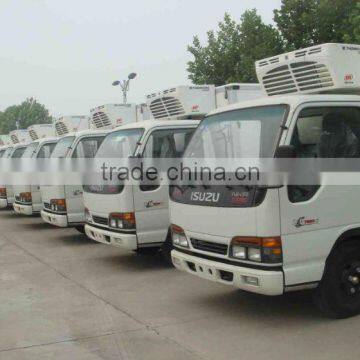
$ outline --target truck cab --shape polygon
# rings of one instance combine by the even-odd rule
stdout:
[[[233,184],[229,186],[192,186],[172,187],[170,194],[170,216],[173,243],[172,262],[178,269],[205,279],[233,286],[246,291],[272,296],[282,295],[286,292],[313,288],[316,304],[330,317],[343,318],[360,313],[360,218],[358,210],[360,194],[358,185],[334,185],[323,175],[320,184],[308,185],[289,184],[273,187]],[[225,110],[214,111],[203,120],[188,146],[183,158],[216,158],[274,158],[283,152],[300,159],[347,159],[360,157],[360,49],[359,45],[325,44],[258,61],[256,65],[259,80],[267,97],[231,106]]]
[[[23,154],[26,148],[31,141],[30,135],[27,129],[17,129],[19,130],[14,130],[9,133],[10,140],[11,144],[8,145],[2,157],[2,158],[6,158],[19,159]],[[11,207],[14,202],[14,192],[12,184],[2,184],[0,187],[0,209],[5,208]]]
[[[45,185],[40,188],[41,192],[42,204],[41,216],[44,221],[52,225],[59,227],[74,227],[83,232],[84,215],[83,198],[83,191],[81,185]],[[58,142],[50,158],[54,159],[61,158],[67,158],[78,159],[85,158],[89,159],[94,157],[108,130],[83,130],[73,134],[69,134],[61,138]]]
[[[35,214],[39,214],[42,208],[42,202],[40,190],[40,185],[14,185],[13,187],[15,200],[13,206],[15,212],[19,214],[26,215],[30,216]],[[58,138],[56,137],[48,137],[37,140],[28,145],[21,158],[24,159],[28,158],[37,159],[45,159],[50,157],[52,152],[56,145]]]
[[[108,134],[96,157],[107,158],[113,157],[126,158],[133,157],[147,159],[176,159],[180,157],[198,125],[201,118],[207,113],[218,106],[223,107],[241,96],[252,98],[261,96],[260,87],[256,84],[231,84],[218,88],[212,85],[182,86],[147,95],[147,106],[151,113],[152,119],[123,127]],[[139,253],[156,253],[161,249],[166,258],[170,261],[171,240],[169,228],[169,212],[168,207],[169,199],[168,188],[167,184],[155,185],[125,183],[119,187],[107,186],[85,186],[84,195],[86,223],[85,230],[88,237],[99,242]]]

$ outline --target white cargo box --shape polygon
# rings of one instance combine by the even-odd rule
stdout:
[[[317,93],[360,94],[360,45],[342,44],[329,43],[287,53],[277,56],[261,60],[256,62],[256,69],[259,81],[263,87],[263,91],[269,96],[300,93],[305,94]]]
[[[36,124],[29,127],[28,130],[32,140],[34,141],[48,137],[52,137],[55,136],[55,128],[53,124]]]
[[[152,117],[150,110],[147,104],[146,103],[142,103],[142,104],[137,105],[137,117],[138,121],[141,121],[150,120]]]
[[[229,84],[222,86],[216,87],[215,91],[216,93],[216,108],[218,108],[237,103],[242,101],[251,100],[259,98],[263,96],[260,84],[254,83],[232,83],[234,84]]]
[[[31,140],[30,134],[29,134],[28,130],[24,129],[20,129],[18,130],[14,130],[9,133],[9,135],[11,139],[12,144],[17,144],[30,142]]]
[[[137,106],[134,104],[106,104],[95,108],[90,110],[91,126],[92,129],[112,129],[119,126],[131,123],[137,121]]]
[[[89,120],[87,116],[65,116],[61,117],[55,121],[55,127],[56,135],[58,136],[62,136],[71,133],[75,133],[82,130],[86,130],[89,129]]]

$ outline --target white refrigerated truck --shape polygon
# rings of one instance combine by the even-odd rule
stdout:
[[[217,88],[211,85],[197,86],[182,86],[151,94],[147,96],[147,103],[153,119],[125,126],[108,134],[99,150],[97,157],[112,157],[127,158],[132,157],[148,159],[155,158],[179,158],[199,123],[199,119],[203,118],[205,114],[217,107],[241,98],[242,90],[245,97],[252,98],[261,96],[260,86],[255,84],[231,84],[225,87]],[[137,184],[126,182],[118,187],[110,186],[85,186],[84,191],[84,196],[86,223],[85,230],[87,236],[96,241],[115,246],[140,253],[156,253],[162,248],[164,256],[170,259],[171,240],[169,236],[168,191],[168,185],[150,185],[141,183]]]
[[[265,187],[247,186],[194,187],[172,188],[170,207],[174,249],[172,253],[173,264],[179,269],[206,279],[230,285],[248,291],[266,295],[281,295],[285,292],[313,288],[317,304],[329,316],[342,318],[360,313],[360,197],[359,186],[329,186],[324,176],[321,185]],[[241,103],[223,110],[217,110],[207,116],[193,137],[183,158],[204,158],[211,157],[244,158],[288,157],[309,158],[360,158],[360,46],[345,44],[324,44],[284,54],[256,62],[257,73],[267,98]],[[224,139],[215,146],[208,140],[215,136]],[[243,141],[258,145],[247,148],[241,147]]]
[[[55,135],[55,129],[53,124],[37,124],[29,127],[28,130],[31,138],[33,142],[28,145],[21,158],[28,159],[26,158],[41,159],[49,158],[58,140],[58,139]],[[42,208],[42,203],[40,189],[40,185],[13,185],[14,197],[14,201],[13,208],[16,213],[24,215],[29,215],[39,214]]]
[[[53,158],[63,157],[77,159],[94,157],[105,136],[109,130],[121,125],[136,121],[137,117],[137,106],[133,104],[107,104],[95,108],[91,110],[90,117],[87,130],[83,130],[75,133],[65,135],[59,142],[52,155]],[[41,212],[42,219],[48,223],[58,227],[75,227],[78,231],[83,232],[84,224],[85,220],[84,215],[83,190],[81,185],[57,185],[55,186],[42,186],[41,190],[43,201],[43,209]],[[66,127],[71,129],[71,126]]]
[[[25,129],[20,129],[18,130],[14,130],[9,133],[10,140],[13,145],[9,145],[9,146],[4,154],[4,157],[13,158],[21,158],[21,157],[27,146],[31,142],[31,138],[29,132]],[[10,184],[2,184],[0,187],[0,209],[9,207],[13,205],[14,201],[14,195],[13,186]]]

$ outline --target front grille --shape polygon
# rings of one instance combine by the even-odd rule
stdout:
[[[106,218],[98,216],[92,216],[93,222],[98,224],[108,226],[108,218]]]
[[[69,131],[66,125],[61,121],[60,121],[55,124],[55,126],[56,132],[58,136],[61,136],[69,133]]]
[[[94,113],[92,117],[92,122],[95,128],[99,128],[98,129],[102,128],[111,127],[111,122],[108,116],[103,112],[99,111],[99,112]]]
[[[173,97],[162,97],[151,102],[150,109],[152,114],[155,119],[158,119],[170,117],[177,116],[185,114],[185,111],[180,101],[177,99]]]
[[[38,136],[35,130],[32,129],[30,130],[29,131],[30,136],[33,141],[38,140]]]
[[[191,238],[191,243],[194,248],[195,249],[203,251],[215,253],[223,255],[227,255],[228,250],[228,246],[224,244],[215,243],[201,240],[197,239]]]

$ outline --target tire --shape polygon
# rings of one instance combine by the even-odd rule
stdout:
[[[316,304],[323,313],[330,318],[339,319],[344,319],[360,314],[360,238],[359,241],[350,241],[341,245],[334,249],[327,261],[324,275],[319,286],[314,293],[314,299]]]
[[[161,251],[162,251],[162,255],[168,265],[174,266],[172,262],[171,253],[171,252],[173,249],[171,233],[169,232],[168,236],[167,236],[166,240],[162,246]]]
[[[85,229],[84,225],[78,225],[80,226],[75,226],[75,229],[79,232],[83,234],[85,234]]]
[[[140,248],[135,251],[137,255],[155,255],[159,252],[159,248],[156,248],[151,247],[147,248]]]

